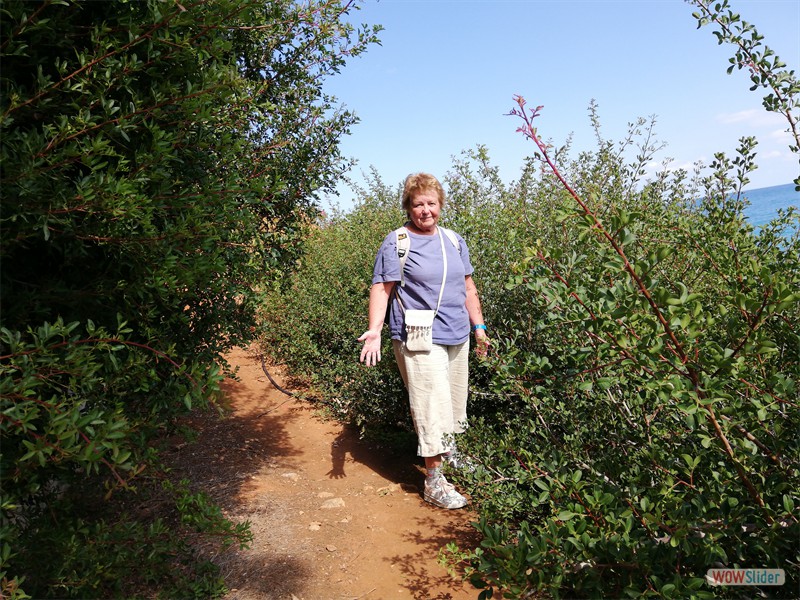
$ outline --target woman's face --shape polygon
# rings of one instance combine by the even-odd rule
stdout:
[[[410,204],[409,217],[416,229],[425,234],[434,234],[439,217],[440,205],[438,195],[435,190],[419,192],[413,196]]]

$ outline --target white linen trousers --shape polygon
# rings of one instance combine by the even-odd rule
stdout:
[[[406,349],[405,343],[399,340],[392,340],[395,357],[403,380],[408,391],[411,413],[418,440],[418,456],[430,457],[445,453],[452,449],[452,435],[465,431],[467,419],[468,372],[469,340],[457,345],[444,345],[434,344],[431,352],[413,352]]]

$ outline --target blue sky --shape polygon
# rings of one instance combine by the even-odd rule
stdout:
[[[790,153],[785,119],[762,108],[763,90],[749,91],[750,81],[746,71],[726,72],[733,49],[729,44],[718,45],[710,25],[697,30],[693,5],[677,0],[367,0],[350,16],[353,23],[382,24],[381,43],[353,60],[326,84],[326,90],[362,119],[341,142],[342,153],[359,161],[350,175],[357,182],[373,166],[386,184],[399,184],[409,172],[427,171],[442,177],[462,151],[484,144],[505,182],[517,179],[524,157],[534,153],[533,143],[516,132],[520,120],[506,115],[514,106],[513,95],[522,95],[530,106],[544,105],[536,124],[541,136],[561,146],[572,134],[572,154],[597,147],[587,111],[592,98],[598,105],[602,137],[616,142],[624,137],[629,123],[640,117],[657,116],[656,135],[669,145],[657,154],[656,162],[673,157],[672,165],[689,168],[698,159],[708,164],[719,150],[733,157],[740,136],[757,136],[759,169],[751,175],[750,189],[790,183],[800,169],[797,156]],[[800,74],[800,0],[731,0],[732,8],[764,35],[764,42],[792,69]],[[352,193],[342,187],[337,203],[344,209],[352,204]]]

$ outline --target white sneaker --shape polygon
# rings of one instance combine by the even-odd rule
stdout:
[[[444,476],[440,475],[433,485],[429,485],[426,479],[424,490],[424,500],[444,509],[457,509],[466,506],[468,502],[466,498],[455,490],[454,486],[448,482]]]

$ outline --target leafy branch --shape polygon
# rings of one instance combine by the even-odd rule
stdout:
[[[542,106],[538,106],[535,110],[529,113],[525,107],[527,101],[521,96],[514,96],[518,106],[511,110],[510,115],[520,117],[525,123],[516,130],[522,133],[536,144],[540,151],[542,159],[550,168],[552,172],[577,203],[585,215],[592,220],[593,226],[607,241],[622,260],[625,270],[631,277],[646,300],[671,341],[674,350],[682,363],[686,363],[688,358],[669,323],[651,295],[650,290],[644,285],[640,276],[636,272],[620,243],[604,226],[602,222],[564,177],[548,153],[548,147],[538,135],[537,130],[533,126],[533,119],[539,116]]]
[[[793,136],[793,142],[788,148],[797,155],[800,151],[800,129],[798,125],[798,116],[794,111],[800,110],[800,82],[795,76],[794,70],[788,70],[786,65],[770,47],[762,43],[763,37],[752,24],[744,20],[730,9],[728,0],[685,0],[701,10],[692,14],[698,23],[698,29],[712,23],[718,26],[720,30],[714,32],[720,45],[726,42],[737,47],[736,53],[730,60],[731,66],[727,69],[728,75],[735,69],[748,68],[752,85],[750,90],[754,91],[760,87],[772,90],[763,99],[763,105],[767,111],[781,113],[788,122],[788,132]],[[796,190],[800,191],[800,175],[794,180]]]

